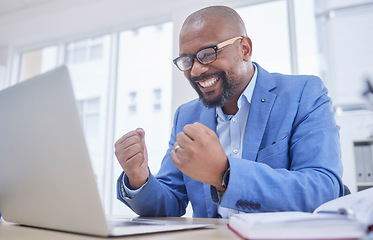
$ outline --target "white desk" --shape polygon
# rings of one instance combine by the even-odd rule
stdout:
[[[214,228],[190,230],[185,230],[173,232],[157,233],[123,237],[108,238],[111,240],[120,239],[134,239],[151,240],[153,239],[162,240],[174,239],[181,240],[216,239],[241,239],[227,228],[228,219],[223,219],[181,218],[156,218],[161,219],[176,221],[194,222],[215,224]],[[95,237],[83,235],[68,233],[22,226],[4,222],[0,222],[0,240],[11,240],[77,240],[100,239],[106,239],[101,237]]]

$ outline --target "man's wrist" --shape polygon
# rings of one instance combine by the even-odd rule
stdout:
[[[143,185],[136,189],[131,189],[129,185],[129,181],[128,176],[125,175],[127,174],[123,174],[123,175],[121,183],[121,192],[123,197],[126,198],[131,199],[138,195],[138,194],[144,187],[144,186],[148,183],[149,179],[148,177],[146,181]]]
[[[218,192],[225,192],[228,185],[230,173],[230,168],[229,166],[225,172],[223,172],[223,173],[221,186],[217,187]]]

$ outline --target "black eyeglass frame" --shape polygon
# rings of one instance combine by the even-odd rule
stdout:
[[[241,40],[245,37],[243,36],[237,36],[224,41],[218,44],[213,46],[209,46],[201,49],[193,55],[190,55],[180,56],[174,59],[173,62],[177,67],[180,71],[186,71],[192,68],[193,64],[193,60],[194,58],[198,60],[197,61],[204,65],[212,63],[217,60],[217,55],[218,51],[229,45],[233,44],[236,40],[241,39]],[[213,60],[212,61],[204,62],[200,59],[198,58],[198,54],[202,51],[206,50],[207,49],[212,49],[210,48],[214,49],[215,53],[214,54],[215,56]],[[183,69],[178,65],[179,60],[184,58],[188,58],[192,63],[189,68]]]

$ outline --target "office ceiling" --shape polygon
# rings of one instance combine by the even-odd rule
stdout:
[[[207,6],[210,2],[215,4],[217,3],[247,1],[269,1],[267,0],[190,0],[185,1],[165,0],[58,0],[0,0],[0,45],[9,46],[20,46],[31,43],[38,44],[47,41],[56,41],[57,39],[83,36],[99,34],[103,32],[116,31],[124,28],[133,27],[149,24],[149,22],[159,22],[169,20],[175,11],[186,15],[188,11],[192,11],[200,7]]]
[[[10,14],[38,6],[51,3],[52,2],[60,1],[62,2],[64,0],[0,0],[0,16],[2,16]]]

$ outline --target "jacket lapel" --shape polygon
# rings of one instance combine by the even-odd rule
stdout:
[[[214,108],[210,109],[206,108],[204,108],[200,118],[200,122],[215,132],[216,132],[216,124],[217,126],[216,119],[216,109]],[[217,211],[217,205],[212,202],[211,200],[210,185],[208,184],[203,183],[203,185],[205,200],[207,208],[207,213],[208,217],[216,217]]]
[[[255,161],[267,123],[271,110],[277,95],[271,92],[270,91],[276,87],[275,81],[268,72],[255,63],[254,63],[257,67],[258,73],[257,80],[252,99],[244,137],[244,144],[242,156],[243,158]],[[199,121],[206,126],[216,132],[216,112],[215,108],[211,109],[205,108],[201,114]],[[212,203],[210,193],[210,185],[204,183],[203,186],[206,198],[207,214],[211,217],[216,217],[217,206]]]
[[[216,132],[216,123],[217,125],[216,118],[216,109],[214,108],[208,109],[210,108],[204,108],[203,111],[200,116],[200,123],[201,123],[206,126],[212,130]]]
[[[262,139],[267,123],[271,110],[277,95],[269,91],[276,87],[275,81],[268,72],[263,69],[257,64],[255,63],[257,67],[258,72],[256,85],[253,94],[248,118],[244,138],[242,158],[255,161]]]

